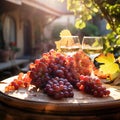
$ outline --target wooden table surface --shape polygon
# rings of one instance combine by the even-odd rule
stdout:
[[[19,119],[21,115],[25,115],[23,120],[25,120],[33,116],[35,120],[56,119],[59,120],[63,119],[72,120],[81,120],[85,120],[89,118],[89,120],[104,120],[110,118],[114,120],[120,120],[120,86],[114,86],[108,85],[110,84],[105,85],[110,91],[111,92],[109,97],[103,98],[97,98],[87,94],[81,92],[76,90],[74,90],[74,97],[72,98],[65,98],[61,100],[56,100],[52,99],[45,94],[41,91],[42,90],[38,91],[35,89],[33,89],[33,86],[30,86],[29,89],[21,89],[17,91],[11,92],[6,94],[4,91],[5,86],[9,84],[13,79],[13,77],[12,77],[5,80],[0,83],[0,103],[1,101],[0,108],[1,110],[6,112],[8,114],[4,117],[6,118],[11,116],[12,120],[15,118]],[[13,76],[16,77],[18,76]]]

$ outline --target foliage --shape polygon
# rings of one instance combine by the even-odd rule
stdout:
[[[97,14],[100,13],[102,17],[103,16],[107,20],[110,26],[117,34],[120,33],[120,16],[119,18],[120,12],[119,6],[120,4],[120,0],[67,0],[67,6],[68,10],[72,11],[76,17],[77,18],[76,21],[76,27],[81,28],[81,29],[85,27],[86,26],[86,22],[91,19],[92,19],[93,15],[97,13]]]
[[[118,48],[120,44],[120,37],[118,35],[117,36],[115,32],[111,32],[111,33],[104,37],[103,40],[105,41],[104,44],[104,53],[106,53],[111,52],[115,54],[115,51],[117,54],[118,50],[117,48]],[[116,55],[116,57],[120,56],[118,55],[120,54]]]
[[[95,14],[99,14],[104,18],[106,19],[108,23],[106,27],[108,29],[110,29],[114,32],[112,32],[107,36],[103,39],[105,39],[105,45],[104,47],[106,52],[112,52],[114,51],[114,47],[116,47],[120,45],[120,14],[120,0],[67,0],[67,6],[68,10],[72,11],[76,17],[76,25],[75,23],[76,28],[82,29],[86,27],[86,24],[88,20],[92,19],[92,18]]]
[[[81,30],[84,35],[89,36],[99,36],[100,34],[100,32],[97,26],[91,23],[87,23],[85,28],[84,28]]]
[[[92,2],[92,0],[67,0],[67,7],[70,11],[74,12],[74,14],[76,17],[76,25],[75,23],[76,28],[78,28],[82,29],[86,27],[86,22],[90,20],[91,20],[93,15],[98,12],[98,9],[95,3]]]
[[[66,26],[59,24],[55,24],[57,25],[54,25],[52,32],[52,37],[58,39],[59,39],[59,36],[61,35],[59,35],[62,30],[65,29],[66,29]],[[76,35],[77,34],[77,30],[74,25],[70,24],[68,25],[67,25],[67,29],[69,29],[72,34],[72,35]]]
[[[104,16],[104,17],[108,22],[107,26],[105,26],[109,29],[112,29],[113,32],[112,32],[105,37],[105,52],[110,52],[114,53],[114,54],[119,52],[118,49],[115,49],[120,46],[120,16],[119,18],[120,14],[120,0],[101,0],[97,1],[99,0],[94,0],[95,2],[99,7],[101,11]],[[119,56],[118,54],[117,58]]]
[[[113,30],[117,33],[115,34],[120,34],[120,16],[119,18],[120,12],[120,8],[119,10],[120,4],[120,0],[101,0],[97,1],[99,0],[94,0],[95,2],[99,7],[104,16],[108,22],[110,26],[112,29]]]

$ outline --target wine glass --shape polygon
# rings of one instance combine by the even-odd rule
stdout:
[[[96,57],[102,52],[103,48],[103,42],[101,38],[102,37],[96,37],[84,36],[83,38],[82,45],[82,49],[87,55],[88,53],[88,55],[91,59],[93,62],[95,57]]]
[[[75,54],[80,48],[80,44],[79,37],[77,36],[62,36],[60,42],[60,48],[62,52],[63,53],[67,55],[70,55],[71,56]]]

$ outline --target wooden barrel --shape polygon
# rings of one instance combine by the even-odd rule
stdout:
[[[76,90],[74,90],[74,97],[72,98],[65,98],[61,100],[55,100],[49,97],[41,91],[37,92],[33,87],[34,86],[30,86],[29,89],[21,89],[17,91],[12,92],[8,94],[7,95],[4,91],[5,86],[9,84],[13,79],[13,77],[7,79],[0,82],[0,115],[2,119],[7,120],[56,120],[88,120],[86,119],[93,120],[109,120],[107,119],[116,120],[120,120],[120,85],[119,87],[117,86],[105,85],[111,92],[109,97],[103,98],[96,98],[90,95],[81,92]]]

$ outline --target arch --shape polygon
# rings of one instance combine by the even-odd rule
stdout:
[[[3,23],[3,36],[5,44],[6,45],[4,46],[8,48],[10,43],[11,43],[11,42],[16,44],[17,40],[16,42],[16,22],[14,18],[10,16],[6,16]]]

